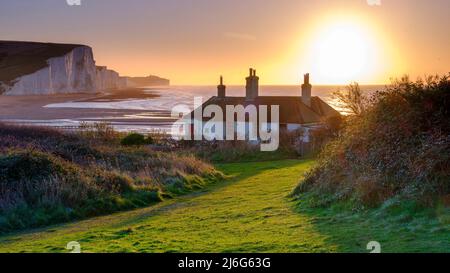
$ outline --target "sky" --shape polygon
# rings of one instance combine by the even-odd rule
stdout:
[[[304,73],[311,73],[312,84],[347,84],[354,81],[364,84],[388,84],[390,79],[407,74],[414,78],[425,75],[449,73],[450,69],[450,36],[448,30],[450,26],[450,0],[242,0],[81,0],[81,6],[69,6],[66,0],[0,0],[0,40],[17,40],[85,44],[92,47],[98,65],[105,65],[125,76],[142,76],[152,74],[170,78],[174,85],[203,85],[216,84],[220,75],[224,76],[226,84],[243,84],[249,67],[255,68],[263,84],[299,84]]]

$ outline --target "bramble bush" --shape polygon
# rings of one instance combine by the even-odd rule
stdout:
[[[395,81],[383,91],[378,92],[365,102],[365,110],[346,118],[345,126],[337,137],[327,145],[321,153],[316,165],[294,191],[294,195],[301,197],[304,192],[314,196],[318,205],[326,205],[345,200],[350,200],[357,204],[365,206],[377,206],[394,197],[417,201],[420,205],[433,206],[450,196],[450,86],[449,75],[440,77],[436,76],[413,82],[407,77]]]

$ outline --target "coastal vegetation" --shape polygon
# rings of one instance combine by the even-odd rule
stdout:
[[[132,133],[128,135],[121,139],[120,143],[125,146],[132,146],[149,145],[154,143],[154,142],[151,136],[147,136],[137,133]]]
[[[230,178],[222,183],[211,184],[199,193],[185,195],[148,207],[89,219],[0,237],[0,252],[70,252],[66,248],[68,242],[76,241],[80,244],[82,252],[118,252],[139,253],[170,252],[257,253],[266,252],[275,253],[322,252],[369,252],[367,244],[374,240],[380,243],[382,252],[448,252],[449,233],[439,218],[430,218],[431,210],[424,211],[413,218],[402,211],[391,211],[387,213],[380,209],[372,209],[361,211],[344,210],[338,207],[330,208],[312,208],[298,209],[288,196],[297,182],[312,165],[315,160],[278,160],[274,161],[218,164],[217,168]]]
[[[317,162],[295,189],[293,193],[303,205],[306,203],[313,207],[332,207],[344,202],[348,208],[374,208],[383,207],[389,210],[408,210],[413,214],[423,208],[437,208],[432,210],[435,214],[447,215],[445,222],[449,224],[450,186],[450,86],[449,74],[441,77],[435,76],[413,82],[407,77],[395,81],[384,91],[380,91],[365,98],[360,93],[358,86],[354,85],[341,97],[352,114],[345,118],[344,126],[334,140],[327,144],[319,156]]]
[[[184,141],[178,144],[178,150],[184,153],[193,154],[197,157],[214,164],[227,163],[250,162],[272,161],[290,159],[297,159],[314,158],[321,149],[330,139],[334,138],[339,131],[342,123],[342,116],[324,118],[324,126],[310,131],[311,136],[310,143],[303,143],[302,138],[306,132],[301,128],[297,130],[289,131],[285,129],[280,129],[279,136],[279,148],[275,151],[261,151],[260,146],[246,141],[205,141],[201,142],[197,141]]]
[[[124,136],[115,132],[108,124],[82,125],[82,130],[75,132],[63,132],[53,129],[0,124],[0,233],[21,229],[41,226],[99,215],[146,206],[174,196],[200,189],[209,184],[221,180],[224,176],[212,166],[188,155],[179,155],[169,152],[155,151],[148,146],[127,144],[146,144],[149,139],[144,139],[144,143],[137,143],[133,136]]]
[[[268,161],[288,159],[295,159],[300,157],[298,153],[293,148],[291,145],[286,145],[279,148],[278,150],[269,152],[262,151],[258,145],[253,145],[243,141],[227,141],[223,142],[202,142],[200,145],[192,142],[186,142],[182,151],[184,153],[193,154],[197,157],[209,162],[216,164],[221,163]]]
[[[295,141],[302,132],[280,135],[280,149],[276,152],[260,152],[257,146],[240,141],[198,143],[173,141],[166,135],[156,132],[148,135],[117,133],[108,123],[82,124],[76,132],[64,132],[47,128],[6,125],[0,125],[0,234],[0,252],[28,251],[39,252],[64,252],[69,241],[79,241],[83,251],[103,252],[368,252],[367,243],[374,240],[381,243],[383,252],[447,252],[450,233],[449,186],[449,163],[448,76],[419,82],[411,82],[405,78],[370,97],[361,93],[357,85],[351,85],[345,98],[354,103],[347,116],[325,121],[326,126],[313,132],[312,140],[317,149],[324,147],[316,160],[313,154],[300,160]],[[35,227],[43,229],[14,233],[9,232]]]

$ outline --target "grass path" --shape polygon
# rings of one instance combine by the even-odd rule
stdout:
[[[311,165],[313,161],[285,160],[270,162],[226,164],[218,167],[233,178],[228,181],[215,185],[201,192],[166,201],[151,207],[38,230],[0,237],[0,252],[67,252],[65,247],[68,242],[75,241],[79,242],[83,252],[337,252],[366,252],[366,243],[375,239],[383,244],[383,251],[422,252],[427,251],[449,252],[450,233],[448,229],[448,213],[431,221],[427,218],[407,219],[401,215],[394,217],[379,216],[377,211],[358,213],[320,209],[308,209],[301,211],[294,208],[294,203],[287,197],[304,173]]]
[[[335,251],[335,246],[326,244],[322,235],[315,231],[310,219],[295,212],[287,196],[296,184],[304,171],[310,166],[310,161],[287,160],[275,162],[238,164],[227,164],[219,167],[226,173],[235,177],[229,181],[213,186],[205,192],[182,197],[159,204],[153,207],[101,217],[79,222],[1,238],[0,243],[0,252],[66,252],[65,247],[69,241],[79,241],[84,252],[212,252],[276,252]]]

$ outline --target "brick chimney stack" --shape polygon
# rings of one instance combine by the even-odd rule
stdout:
[[[304,82],[302,85],[302,94],[301,98],[304,104],[308,105],[306,106],[311,106],[311,94],[312,86],[310,83],[310,75],[309,73],[304,75]]]
[[[217,87],[218,91],[218,97],[221,98],[225,98],[226,94],[226,87],[223,83],[223,78],[224,77],[220,76],[220,83]]]
[[[246,79],[246,100],[251,101],[258,97],[259,95],[259,77],[256,76],[256,70],[250,68],[249,72],[249,76]]]

